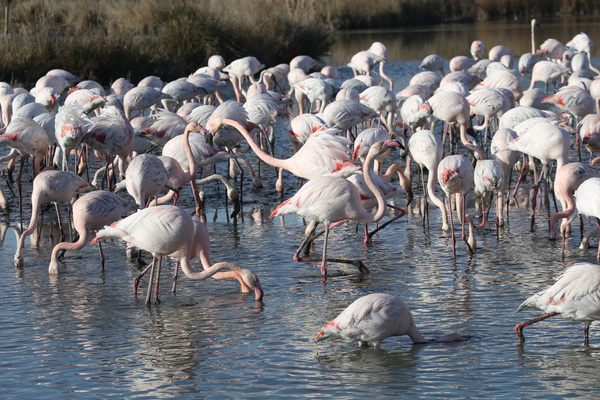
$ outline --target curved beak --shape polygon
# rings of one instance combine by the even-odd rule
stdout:
[[[255,284],[254,288],[255,292],[255,300],[257,301],[262,300],[262,299],[264,296],[264,291],[258,279],[253,283]]]

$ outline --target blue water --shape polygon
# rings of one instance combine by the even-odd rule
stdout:
[[[238,283],[225,281],[192,281],[180,275],[176,296],[170,292],[172,263],[164,263],[159,304],[148,307],[144,304],[147,279],[143,279],[137,297],[133,295],[132,280],[139,272],[137,264],[126,261],[124,242],[105,242],[106,267],[102,270],[95,245],[65,255],[60,276],[49,276],[47,270],[51,248],[59,237],[52,208],[46,211],[38,245],[34,238],[26,243],[24,268],[16,269],[12,263],[19,224],[15,198],[10,196],[12,211],[2,219],[2,244],[0,248],[0,335],[1,397],[6,398],[254,398],[332,398],[339,399],[390,398],[595,398],[599,387],[600,334],[595,323],[591,326],[590,347],[583,346],[583,326],[555,317],[525,328],[526,343],[520,345],[514,331],[515,324],[538,315],[535,311],[515,312],[526,297],[550,285],[562,269],[579,261],[595,261],[596,248],[579,250],[579,224],[573,224],[573,236],[567,239],[564,261],[560,241],[548,241],[548,226],[539,214],[533,233],[529,229],[530,209],[511,206],[507,224],[497,232],[492,223],[476,230],[477,252],[472,256],[458,236],[457,258],[453,259],[450,232],[441,232],[440,212],[430,205],[430,227],[424,227],[416,205],[420,193],[416,185],[412,212],[385,228],[367,248],[362,241],[362,228],[350,223],[334,229],[330,237],[329,256],[363,260],[371,272],[360,275],[354,266],[330,262],[328,278],[322,280],[318,263],[296,263],[291,259],[304,234],[305,222],[293,215],[274,219],[252,217],[251,210],[261,208],[266,217],[279,201],[274,189],[275,171],[263,164],[261,174],[266,188],[255,190],[247,179],[244,184],[244,213],[235,223],[227,217],[223,188],[209,187],[204,219],[211,236],[212,262],[230,261],[256,272],[266,293],[263,301],[256,302],[253,295],[240,293]],[[380,349],[356,347],[354,343],[328,341],[317,344],[313,341],[320,328],[361,295],[382,291],[403,297],[411,309],[418,327],[427,339],[457,331],[468,339],[463,342],[413,345],[408,337],[386,339]],[[417,61],[405,62],[395,61],[390,64],[399,81],[416,70]],[[291,150],[284,131],[285,121],[279,121],[276,154],[282,158]],[[292,196],[300,183],[288,173],[285,197]],[[520,205],[527,204],[531,179],[519,192]],[[188,188],[183,190],[183,207],[192,210]],[[317,239],[315,256],[321,255],[322,241]],[[473,211],[474,195],[470,193],[468,208]],[[256,166],[256,160],[251,154],[244,156]],[[29,220],[28,199],[23,218]],[[403,198],[396,203],[407,208]]]

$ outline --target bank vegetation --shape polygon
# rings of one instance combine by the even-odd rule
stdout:
[[[317,57],[326,54],[333,42],[335,29],[356,29],[390,27],[412,24],[433,24],[449,22],[468,22],[480,18],[528,17],[566,13],[593,13],[600,9],[600,0],[335,0],[323,1],[301,0],[180,0],[176,1],[154,0],[16,0],[9,2],[8,34],[0,37],[0,81],[29,85],[51,68],[63,68],[84,77],[106,83],[123,76],[135,83],[147,75],[158,75],[167,80],[187,75],[204,64],[211,54],[220,54],[228,61],[251,54],[268,66],[289,61],[294,55],[305,54]]]

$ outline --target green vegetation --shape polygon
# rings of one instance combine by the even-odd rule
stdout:
[[[299,0],[182,0],[176,1],[154,0],[15,0],[10,3],[8,35],[0,38],[0,80],[27,87],[52,68],[63,68],[84,77],[106,83],[123,76],[135,83],[147,75],[158,75],[166,81],[189,74],[205,64],[210,55],[219,54],[229,61],[248,55],[254,55],[267,66],[291,60],[295,55],[304,54],[316,57],[327,53],[332,43],[334,29],[376,28],[412,24],[432,24],[456,21],[470,21],[481,18],[554,15],[558,13],[592,13],[600,9],[600,0],[428,0],[331,0],[327,1]]]

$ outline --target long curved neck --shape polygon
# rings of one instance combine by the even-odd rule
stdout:
[[[188,163],[189,167],[189,172],[188,170],[189,177],[189,181],[195,177],[197,169],[197,164],[191,150],[189,139],[190,130],[187,126],[184,132],[184,149]]]
[[[191,268],[190,258],[187,256],[181,258],[180,263],[181,268],[184,273],[189,279],[198,280],[204,280],[213,276],[222,269],[226,269],[234,271],[241,268],[236,265],[231,263],[223,262],[217,263],[208,268],[201,271],[197,271]]]
[[[384,197],[380,190],[374,184],[371,178],[370,171],[371,164],[374,158],[374,155],[372,151],[370,151],[367,156],[363,165],[363,173],[365,181],[368,187],[373,193],[377,201],[377,209],[375,213],[365,213],[364,220],[359,222],[367,223],[371,223],[378,222],[383,216],[386,210],[387,205]]]
[[[236,279],[240,284],[242,293],[246,293],[250,292],[250,288],[243,279],[241,275],[237,271],[231,270],[231,267],[229,271],[217,272],[211,278],[220,280],[225,279]],[[209,244],[207,240],[201,244],[201,247],[196,255],[199,257],[202,266],[204,270],[209,270],[213,267],[210,260],[208,249]]]
[[[266,163],[277,168],[281,168],[288,169],[289,166],[286,160],[281,160],[273,157],[260,148],[260,147],[253,139],[245,127],[238,122],[234,120],[228,119],[222,119],[223,124],[231,125],[237,129],[247,141],[252,149],[259,158]]]
[[[51,256],[51,265],[58,265],[58,257],[59,253],[63,250],[68,251],[76,251],[82,249],[90,241],[91,237],[88,231],[83,232],[79,232],[79,239],[75,242],[60,242],[53,248]]]
[[[562,196],[565,203],[565,208],[561,211],[554,214],[551,219],[550,226],[550,238],[556,238],[556,222],[560,219],[569,217],[575,210],[575,205],[573,196],[569,194],[566,194]]]

